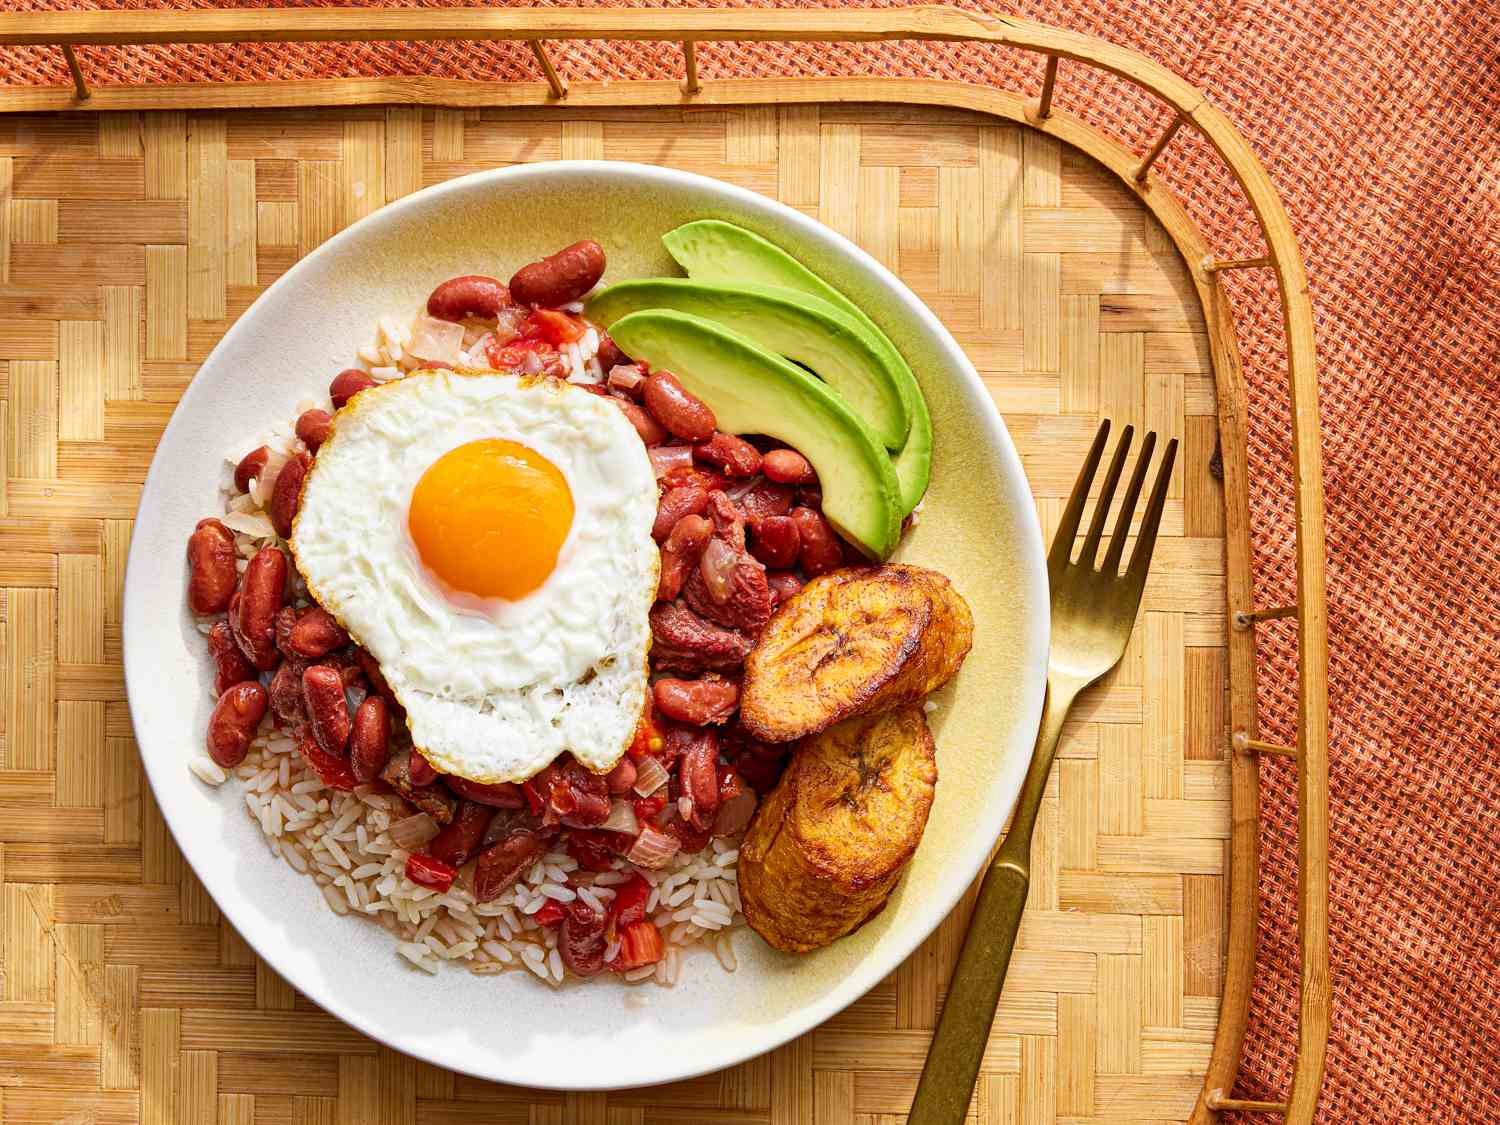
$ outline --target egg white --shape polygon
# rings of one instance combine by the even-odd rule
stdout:
[[[659,554],[650,533],[658,502],[653,471],[638,434],[617,407],[601,397],[556,380],[425,371],[364,391],[335,415],[333,434],[318,451],[306,483],[290,543],[296,563],[311,592],[376,659],[407,714],[413,741],[439,770],[484,782],[524,780],[566,751],[596,772],[612,768],[631,739],[645,703],[650,610],[658,582]],[[513,602],[455,595],[423,567],[407,530],[409,497],[421,476],[442,454],[472,441],[494,438],[518,442],[547,458],[562,473],[572,493],[574,517],[552,573],[538,590]]]

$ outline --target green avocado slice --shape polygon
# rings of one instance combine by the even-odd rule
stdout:
[[[910,426],[906,442],[894,456],[903,516],[913,510],[922,498],[930,478],[932,449],[931,421],[920,388],[900,352],[866,314],[849,299],[778,246],[744,228],[719,220],[697,220],[678,227],[661,236],[664,247],[692,279],[731,285],[748,283],[798,290],[836,306],[868,329],[888,368],[904,386],[903,397],[910,409]]]
[[[831,388],[791,363],[758,347],[753,341],[708,319],[669,309],[649,309],[623,316],[609,330],[625,353],[655,369],[671,370],[686,389],[711,407],[721,430],[734,433],[761,433],[792,445],[811,462],[821,481],[823,514],[845,538],[876,559],[886,559],[898,543],[902,519],[897,480],[890,460],[874,433]]]
[[[628,280],[609,287],[588,302],[587,317],[608,327],[623,316],[646,308],[670,308],[709,319],[814,372],[846,400],[889,449],[900,449],[907,439],[911,414],[896,375],[887,369],[878,343],[866,327],[832,304],[802,291],[750,284],[721,284],[678,278]]]

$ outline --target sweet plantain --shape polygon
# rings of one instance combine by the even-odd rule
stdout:
[[[802,744],[779,784],[757,812],[743,841],[738,870],[743,911],[750,925],[770,944],[785,952],[809,952],[850,933],[882,909],[923,834],[933,797],[937,774],[933,741],[920,703],[842,722]]]
[[[851,716],[874,713],[920,699],[946,682],[958,669],[972,644],[973,620],[967,604],[942,574],[918,566],[894,565],[841,569],[814,579],[778,609],[747,658],[741,698],[741,720],[747,730],[762,741],[783,742],[807,736]]]

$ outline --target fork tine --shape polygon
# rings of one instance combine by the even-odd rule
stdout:
[[[1143,581],[1150,563],[1164,506],[1178,443],[1174,437],[1167,445],[1148,504],[1135,550],[1130,561],[1128,575]]]
[[[1127,425],[1122,432],[1120,439],[1110,463],[1079,560],[1079,565],[1092,568],[1102,536],[1103,528],[1133,437],[1133,426]]]
[[[1083,466],[1076,481],[1054,537],[1048,560],[1049,570],[1059,569],[1068,565],[1091,483],[1098,466],[1110,428],[1109,419],[1103,419],[1101,423]]]
[[[1117,575],[1136,506],[1156,441],[1156,433],[1150,430],[1145,437],[1131,480],[1121,504],[1109,549],[1101,569],[1107,575],[1112,577]]]

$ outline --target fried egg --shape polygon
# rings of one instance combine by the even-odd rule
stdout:
[[[308,590],[376,660],[407,715],[413,742],[438,770],[483,782],[526,780],[566,750],[592,771],[607,771],[622,757],[645,706],[650,609],[658,582],[659,555],[651,535],[657,499],[653,469],[635,429],[613,402],[558,380],[426,371],[364,391],[336,414],[332,436],[320,447],[306,481],[290,543]]]

